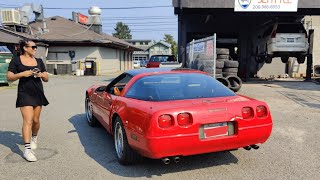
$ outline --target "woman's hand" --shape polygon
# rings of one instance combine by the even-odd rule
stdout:
[[[27,70],[22,72],[19,74],[23,77],[29,77],[33,75],[33,71],[31,70]]]
[[[41,78],[44,82],[48,82],[48,73],[46,72],[39,72],[35,74],[35,77],[37,77]]]
[[[14,72],[8,71],[7,74],[7,80],[10,81],[15,81],[21,78],[25,77],[29,77],[33,75],[33,72],[30,70],[29,70],[16,74],[12,73]]]

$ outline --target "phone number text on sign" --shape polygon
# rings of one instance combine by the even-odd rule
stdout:
[[[273,10],[278,9],[282,8],[281,7],[280,5],[253,5],[253,9],[257,10],[266,9],[266,10],[269,9]]]

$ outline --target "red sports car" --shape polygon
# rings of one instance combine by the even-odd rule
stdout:
[[[248,150],[252,148],[258,149],[260,144],[266,142],[272,132],[272,120],[269,108],[266,103],[248,97],[237,95],[222,84],[202,71],[185,69],[148,68],[127,71],[117,77],[108,86],[92,86],[86,92],[86,114],[89,125],[94,126],[100,123],[109,133],[114,135],[115,150],[120,164],[132,164],[142,156],[154,159],[160,159],[167,164],[171,161],[177,162],[184,156],[244,148]]]

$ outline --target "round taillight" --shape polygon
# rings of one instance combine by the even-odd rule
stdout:
[[[254,116],[254,112],[252,108],[250,107],[243,107],[242,110],[242,115],[243,119],[252,119]]]
[[[256,110],[257,116],[261,118],[262,117],[266,117],[267,115],[267,108],[264,106],[257,106]]]
[[[187,113],[181,113],[179,114],[178,114],[177,118],[177,122],[179,126],[190,126],[193,122],[191,114]]]
[[[174,121],[172,117],[173,116],[167,115],[161,115],[160,117],[159,115],[158,121],[159,127],[162,128],[168,128],[174,125]]]

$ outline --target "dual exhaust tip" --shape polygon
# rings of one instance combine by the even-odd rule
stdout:
[[[174,156],[176,157],[169,157],[161,158],[162,162],[167,165],[171,163],[171,162],[178,163],[180,162],[181,158],[178,156]]]
[[[252,148],[256,150],[259,149],[259,146],[254,144],[252,145],[243,147],[244,149],[249,151],[250,149],[251,151],[251,147]]]
[[[174,156],[176,157],[169,157],[161,158],[162,162],[166,165],[170,164],[171,162],[178,163],[182,160],[181,159],[179,156]],[[251,145],[243,147],[244,149],[249,151],[249,150],[253,149],[252,148],[256,150],[259,149],[259,146],[254,144],[252,145]]]

